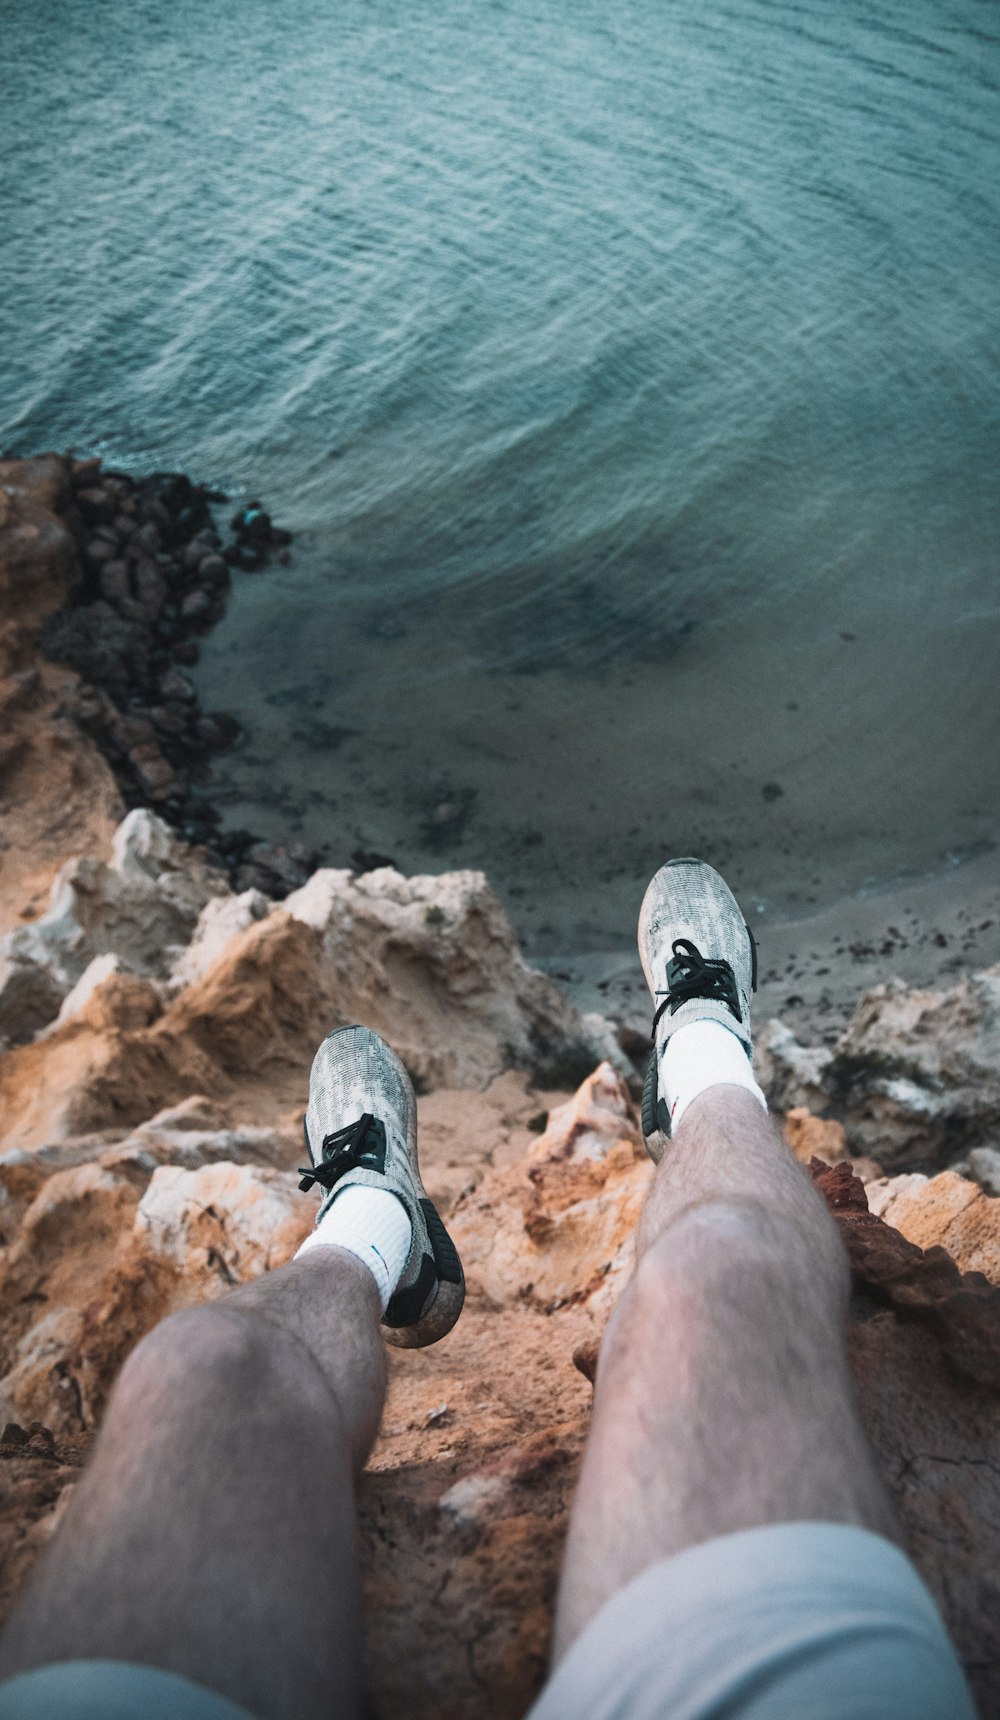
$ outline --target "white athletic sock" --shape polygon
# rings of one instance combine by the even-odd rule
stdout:
[[[704,1020],[690,1023],[679,1028],[668,1040],[661,1059],[659,1084],[670,1108],[672,1131],[676,1129],[686,1109],[695,1097],[711,1086],[722,1084],[738,1086],[755,1095],[766,1112],[768,1102],[754,1078],[752,1064],[742,1041],[722,1023],[715,1020]]]
[[[351,1185],[338,1195],[316,1227],[298,1249],[295,1259],[314,1247],[336,1245],[352,1253],[368,1267],[375,1279],[384,1313],[402,1274],[411,1245],[412,1225],[402,1202],[386,1190],[365,1185]]]

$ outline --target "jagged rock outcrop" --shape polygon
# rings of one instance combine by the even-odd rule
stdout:
[[[544,1083],[570,1085],[582,1078],[606,1046],[595,1047],[595,1037],[608,1027],[597,1018],[581,1018],[548,978],[524,964],[514,930],[483,874],[469,871],[406,878],[389,867],[357,876],[347,871],[322,870],[282,904],[288,913],[319,934],[321,957],[342,1020],[362,1019],[391,1039],[410,1068],[426,1086],[480,1086],[508,1066],[530,1067]]]
[[[321,871],[277,908],[254,889],[234,897],[221,873],[205,865],[151,813],[135,810],[115,834],[111,864],[76,860],[59,875],[48,914],[2,940],[0,1015],[11,1041],[24,1040],[0,1068],[0,1125],[9,1144],[27,1145],[71,1133],[132,1126],[195,1091],[222,1097],[252,1069],[289,1102],[303,1088],[315,1043],[334,1026],[361,1019],[391,1038],[421,1086],[484,1086],[505,1067],[524,1066],[544,1083],[571,1085],[610,1047],[621,1058],[607,1022],[579,1016],[547,978],[524,964],[512,927],[483,876],[473,871],[407,879],[388,868],[358,877],[347,871]]]
[[[898,1232],[922,1249],[940,1243],[962,1271],[983,1273],[991,1282],[1000,1283],[1000,1198],[989,1196],[978,1184],[948,1170],[931,1178],[915,1172],[868,1184],[869,1204]]]
[[[207,902],[231,894],[221,873],[200,863],[192,850],[176,839],[166,823],[145,809],[131,811],[114,834],[110,863],[79,858],[63,867],[53,885],[49,908],[39,919],[9,932],[0,942],[0,1046],[24,1043],[56,1016],[71,993],[89,972],[90,982],[79,995],[81,1003],[113,970],[164,979],[188,944]]]
[[[932,1171],[962,1159],[973,1172],[978,1163],[989,1177],[994,1161],[972,1158],[1000,1142],[1000,968],[990,968],[942,989],[908,988],[895,979],[866,991],[833,1049],[801,1046],[781,1021],[769,1022],[759,1037],[758,1070],[771,1103],[782,1110],[799,1105],[842,1121],[851,1152],[872,1157],[886,1168]]]
[[[838,1044],[828,1080],[850,1108],[852,1137],[868,1144],[879,1141],[881,1163],[935,1168],[1000,1135],[1000,967],[971,975],[948,989],[911,989],[894,980],[865,993]]]
[[[481,874],[405,879],[394,871],[322,871],[278,906],[254,887],[237,894],[148,814],[131,815],[107,864],[74,862],[56,888],[57,911],[14,948],[52,982],[45,1020],[0,1057],[0,1419],[2,1604],[9,1604],[57,1521],[124,1357],[161,1316],[281,1265],[311,1226],[316,1198],[297,1189],[308,1066],[318,1037],[343,1020],[364,1018],[397,1045],[418,1081],[423,1173],[464,1255],[469,1299],[455,1332],[428,1352],[393,1352],[387,1417],[360,1495],[371,1711],[383,1720],[522,1715],[543,1676],[560,1550],[586,1430],[596,1346],[632,1262],[636,1221],[651,1174],[627,1081],[609,1060],[592,1069],[609,1025],[581,1020],[549,982],[525,966],[510,927]],[[925,1175],[928,1134],[877,1133],[870,1083],[845,1079],[840,1053],[797,1046],[778,1023],[764,1037],[760,1070],[783,1103],[789,1145],[814,1171],[841,1225],[855,1283],[849,1348],[863,1413],[922,1569],[955,1632],[986,1714],[1000,1713],[1000,1642],[992,1600],[1000,1503],[995,1453],[1000,1432],[1000,1201],[957,1171]],[[992,994],[988,983],[909,1004],[894,990],[867,1000],[844,1045],[910,1047],[909,1078],[953,1095],[969,1089],[990,1054]],[[990,1149],[968,1144],[970,1170]]]

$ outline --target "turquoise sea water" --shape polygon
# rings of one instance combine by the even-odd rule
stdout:
[[[78,446],[139,470],[170,465],[266,501],[299,534],[293,567],[243,581],[202,665],[204,694],[244,717],[249,739],[219,778],[233,820],[328,843],[380,845],[406,865],[485,864],[518,901],[541,876],[550,898],[525,925],[587,942],[625,927],[620,903],[664,846],[704,848],[768,905],[793,907],[965,852],[996,837],[1000,519],[1000,26],[992,0],[740,0],[624,0],[613,8],[554,0],[369,0],[96,5],[57,0],[42,10],[0,5],[0,446]],[[579,913],[559,906],[586,874],[597,891]]]

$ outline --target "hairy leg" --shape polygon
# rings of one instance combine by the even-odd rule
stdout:
[[[557,1614],[555,1653],[559,1659],[603,1602],[649,1566],[687,1547],[733,1531],[786,1521],[821,1520],[860,1525],[896,1538],[895,1519],[856,1412],[844,1346],[849,1274],[842,1245],[823,1203],[755,1098],[737,1087],[712,1086],[691,1103],[657,1170],[641,1219],[635,1272],[606,1331],[599,1359],[593,1421],[571,1519]]]
[[[1,1676],[59,1659],[133,1660],[183,1674],[241,1703],[262,1720],[309,1720],[360,1713],[359,1628],[353,1483],[375,1437],[384,1399],[385,1363],[379,1328],[380,1306],[372,1274],[353,1256],[338,1248],[318,1248],[288,1267],[219,1301],[172,1316],[147,1336],[129,1358],[117,1383],[93,1457],[50,1551],[11,1621],[0,1658]]]

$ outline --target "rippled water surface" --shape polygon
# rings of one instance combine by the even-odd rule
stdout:
[[[706,850],[767,906],[796,906],[967,851],[997,835],[1000,377],[1000,34],[993,0],[772,0],[580,1],[362,0],[104,5],[58,0],[40,10],[1,5],[0,439],[22,450],[72,443],[133,467],[180,466],[237,494],[260,493],[299,535],[293,565],[241,583],[200,670],[205,694],[244,716],[249,740],[225,765],[218,791],[233,820],[304,833],[341,855],[359,841],[414,865],[485,864],[510,894],[531,938],[592,941],[624,935],[637,883],[664,846]]]

